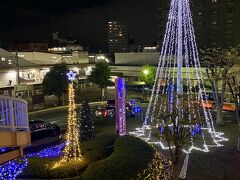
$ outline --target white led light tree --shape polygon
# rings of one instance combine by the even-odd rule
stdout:
[[[158,67],[155,80],[153,87],[149,105],[147,110],[144,124],[142,128],[137,128],[135,132],[130,133],[142,138],[149,142],[161,146],[162,149],[174,149],[179,152],[183,151],[189,153],[193,150],[200,150],[205,152],[209,152],[209,147],[216,146],[223,146],[219,143],[228,139],[222,137],[223,133],[216,132],[212,116],[210,110],[206,108],[206,97],[203,79],[200,66],[198,51],[195,38],[189,0],[171,0],[171,3],[166,30],[160,54]]]

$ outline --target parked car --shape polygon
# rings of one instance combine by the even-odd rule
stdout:
[[[58,125],[47,122],[40,120],[30,120],[29,123],[29,125],[31,133],[31,140],[32,142],[37,140],[49,137],[57,137],[58,135],[59,139],[61,134],[60,131],[60,127]]]
[[[114,99],[111,99],[107,100],[106,106],[100,107],[97,108],[95,112],[95,115],[99,117],[99,116],[106,117],[114,117],[115,115],[115,101]],[[135,118],[135,114],[131,105],[128,101],[126,104],[126,113],[127,117]]]

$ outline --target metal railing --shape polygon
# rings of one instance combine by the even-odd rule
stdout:
[[[0,131],[27,131],[29,130],[28,113],[28,105],[26,101],[22,99],[7,97],[9,96],[0,96]]]

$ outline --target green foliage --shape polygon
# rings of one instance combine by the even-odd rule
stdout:
[[[62,94],[67,92],[68,84],[67,72],[69,71],[66,65],[64,64],[56,64],[46,75],[43,80],[42,84],[43,86],[43,90],[44,94],[50,95],[54,94],[55,95],[58,97],[60,97]]]
[[[87,100],[86,98],[82,104],[82,106],[80,114],[80,140],[83,141],[88,141],[94,138],[95,136],[95,128],[93,120],[91,117],[91,112],[90,107]]]
[[[32,178],[51,179],[55,179],[71,177],[76,176],[80,174],[84,171],[87,166],[87,162],[83,161],[77,163],[69,162],[60,167],[56,168],[53,169],[54,164],[60,160],[60,158],[49,159],[45,158],[29,158],[29,163],[27,169],[22,173],[20,177],[23,178]]]
[[[140,80],[146,82],[144,83],[148,86],[152,86],[154,83],[155,78],[156,74],[156,68],[153,66],[149,65],[145,65],[141,67],[140,76]]]
[[[28,165],[26,170],[20,175],[20,178],[30,178],[53,179],[60,179],[73,177],[78,176],[84,171],[89,164],[105,158],[111,153],[105,148],[112,145],[113,145],[117,137],[115,134],[107,134],[100,136],[93,140],[87,142],[81,143],[81,149],[84,160],[78,163],[67,163],[63,166],[53,169],[52,168],[54,164],[60,160],[60,158],[54,158],[50,159],[46,158],[29,158],[29,165]]]
[[[85,179],[97,180],[102,179],[106,180],[119,179],[123,180],[132,179],[136,178],[137,174],[141,172],[146,168],[153,158],[154,154],[154,149],[150,145],[143,141],[137,138],[130,136],[125,136],[117,139],[114,148],[114,152],[109,157],[105,159],[90,165],[88,167],[80,178]]]
[[[104,88],[108,86],[111,70],[108,63],[104,62],[98,62],[100,63],[96,63],[96,66],[94,70],[93,68],[93,70],[90,76],[89,75],[89,80],[99,85],[100,88]]]
[[[117,138],[117,135],[115,134],[105,134],[98,136],[94,139],[90,141],[87,141],[81,144],[81,148],[82,154],[84,158],[89,164],[105,158],[111,154],[112,153],[111,149],[109,149],[106,147],[112,146]]]

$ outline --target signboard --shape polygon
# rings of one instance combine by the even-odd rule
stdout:
[[[125,79],[123,78],[116,78],[115,83],[116,95],[116,99],[115,104],[116,102],[115,108],[116,116],[115,114],[116,120],[116,133],[120,135],[121,136],[126,135],[126,97],[125,99],[126,94],[125,83]]]
[[[28,91],[28,85],[26,84],[23,84],[19,85],[14,85],[14,91]]]

